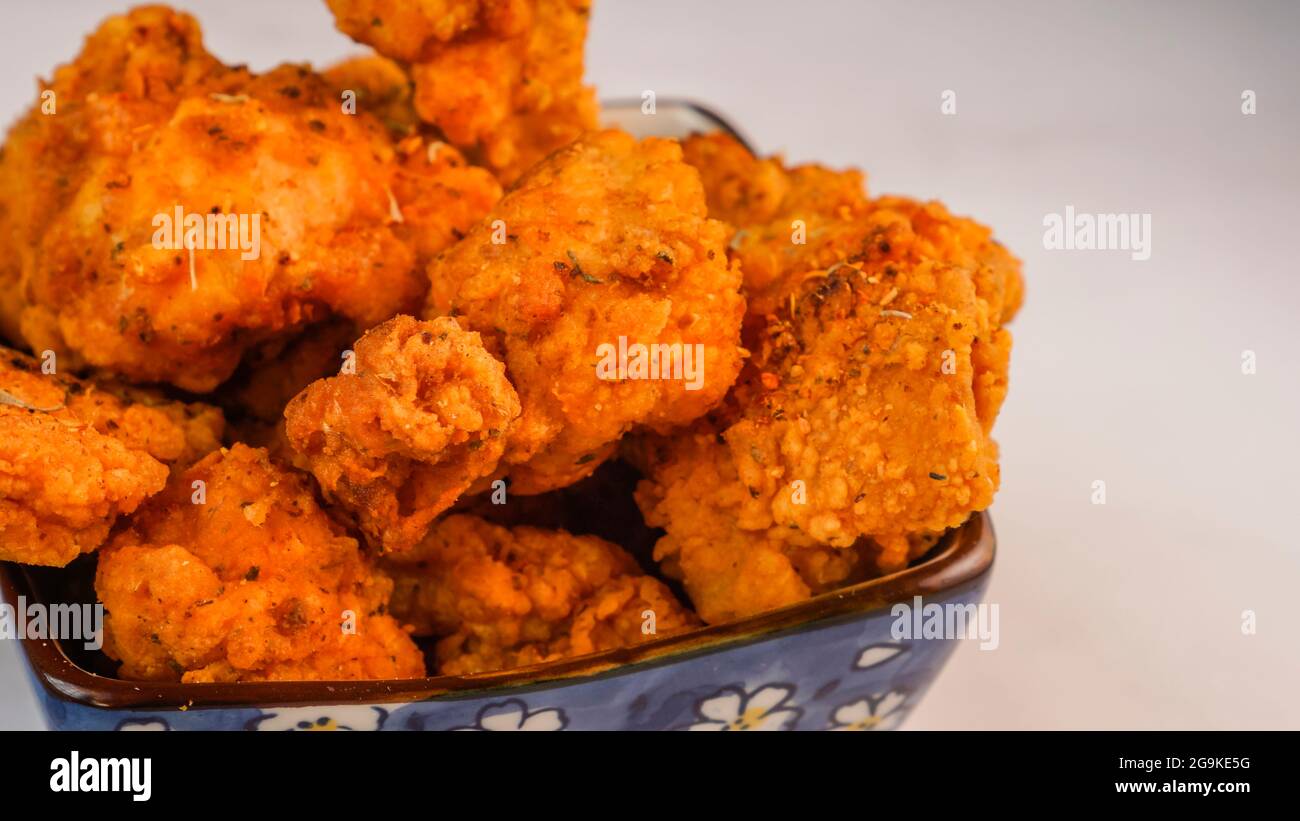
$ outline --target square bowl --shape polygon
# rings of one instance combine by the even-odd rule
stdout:
[[[495,673],[381,681],[192,684],[126,681],[96,674],[75,662],[56,639],[20,639],[47,723],[53,729],[103,730],[163,729],[606,730],[723,729],[883,729],[897,726],[925,693],[957,645],[959,638],[897,638],[895,605],[976,605],[982,600],[995,555],[995,537],[987,515],[982,512],[947,534],[924,559],[907,569],[756,616],[580,658]],[[0,563],[0,592],[9,603],[51,603],[53,572]]]
[[[853,585],[785,608],[620,649],[533,667],[468,676],[379,681],[194,684],[127,681],[99,674],[93,658],[51,639],[20,639],[47,725],[53,729],[103,730],[184,729],[552,730],[567,729],[882,729],[896,727],[923,696],[955,648],[959,638],[897,638],[895,605],[971,606],[981,602],[994,559],[995,538],[988,516],[981,512],[950,532],[921,560],[895,574]],[[723,117],[692,102],[659,100],[650,112],[641,101],[605,103],[604,123],[643,136],[683,137],[693,132],[722,129],[749,145]],[[93,590],[66,590],[57,571],[0,563],[0,593],[12,605],[95,601]]]

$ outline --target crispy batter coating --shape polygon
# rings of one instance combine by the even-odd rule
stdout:
[[[390,0],[328,0],[340,30],[385,55],[408,63],[415,86],[414,107],[422,119],[438,127],[452,143],[467,150],[509,184],[542,158],[597,126],[597,108],[592,90],[582,84],[584,47],[591,1],[585,0],[435,0],[431,2],[395,3]]]
[[[669,572],[683,579],[702,618],[714,622],[790,603],[864,572],[888,572],[900,568],[942,532],[990,503],[998,482],[997,450],[988,435],[1005,390],[1010,335],[998,323],[1007,294],[978,254],[968,253],[941,209],[904,200],[878,200],[847,230],[871,240],[826,270],[809,270],[791,284],[763,327],[754,354],[717,425],[700,424],[696,436],[648,443],[640,449],[638,461],[651,478],[637,490],[648,523],[669,531],[655,550]]]
[[[736,229],[729,246],[732,256],[742,263],[749,314],[760,318],[772,313],[792,278],[846,259],[858,249],[863,239],[862,218],[870,208],[862,173],[855,170],[837,172],[812,164],[786,169],[779,158],[757,158],[730,136],[720,133],[693,135],[683,142],[684,159],[700,170],[708,198],[710,215],[726,221]]]
[[[467,238],[439,256],[431,266],[428,316],[453,315],[484,336],[485,345],[503,359],[524,407],[506,452],[512,492],[532,494],[567,485],[591,473],[613,450],[618,438],[637,425],[663,430],[690,422],[721,400],[740,368],[739,328],[744,309],[739,271],[726,262],[724,224],[706,218],[706,204],[697,172],[683,162],[676,142],[651,138],[639,143],[624,132],[609,131],[587,136],[548,159],[517,184]],[[671,345],[681,356],[703,354],[694,386],[682,367],[680,378],[638,378],[629,358],[626,371],[597,370],[622,340],[629,345]]]
[[[501,197],[501,186],[486,169],[469,165],[461,153],[444,142],[429,139],[417,134],[403,139],[397,146],[399,161],[391,181],[391,188],[401,210],[401,223],[395,227],[396,235],[415,251],[417,264],[423,271],[436,255],[460,240],[485,216]]]
[[[372,329],[356,345],[355,371],[313,383],[290,403],[285,412],[287,437],[302,467],[313,472],[328,499],[348,509],[371,544],[384,551],[407,550],[419,542],[435,518],[450,507],[476,481],[494,472],[504,452],[509,431],[520,412],[519,398],[505,376],[504,365],[483,348],[479,334],[462,330],[456,320],[446,317],[424,322],[400,315]]]
[[[95,587],[106,609],[105,652],[120,663],[124,678],[194,682],[273,680],[336,680],[422,677],[423,657],[406,632],[386,611],[392,583],[365,559],[357,544],[319,508],[304,477],[272,462],[263,451],[240,446],[212,454],[172,480],[163,493],[146,503],[100,554]],[[205,500],[196,504],[195,482],[204,482]]]
[[[503,528],[472,516],[452,515],[438,522],[415,552],[399,556],[388,564],[396,582],[392,612],[415,626],[417,635],[440,636],[437,648],[438,669],[441,674],[460,675],[541,663],[625,646],[692,627],[699,622],[678,603],[664,583],[643,574],[633,559],[618,546],[591,536],[575,536],[563,531],[529,527]],[[654,633],[646,632],[647,610],[653,613]]]
[[[971,269],[980,298],[987,302],[993,324],[1009,322],[1024,296],[1019,262],[995,239],[989,229],[971,220],[951,215],[942,204],[891,197],[869,200],[862,173],[854,169],[838,172],[814,164],[786,168],[779,158],[757,158],[728,134],[691,135],[683,144],[684,160],[700,169],[709,201],[710,215],[726,221],[737,229],[729,247],[744,271],[749,314],[761,318],[773,313],[778,303],[809,271],[824,270],[840,262],[858,263],[887,252],[881,249],[880,223],[866,218],[869,213],[881,209],[906,213],[925,255]]]
[[[383,54],[407,62],[415,62],[454,40],[485,34],[508,36],[522,33],[531,23],[531,3],[527,0],[325,0],[336,19],[336,28],[354,39],[371,45]]]
[[[60,566],[102,545],[118,515],[133,511],[144,499],[162,490],[171,465],[183,467],[219,446],[225,423],[219,410],[201,404],[172,402],[153,391],[41,372],[41,363],[15,351],[0,348],[0,560]]]
[[[500,190],[487,171],[403,157],[380,122],[365,111],[345,113],[334,87],[304,66],[281,66],[262,76],[222,65],[204,51],[197,24],[188,16],[160,7],[146,7],[109,19],[91,36],[75,61],[58,69],[47,86],[54,109],[46,114],[39,103],[10,133],[0,165],[0,323],[7,334],[25,341],[35,350],[52,349],[71,364],[90,363],[138,381],[165,381],[189,390],[208,391],[230,376],[248,348],[336,313],[365,328],[420,303],[425,289],[423,262],[481,216]],[[455,201],[455,211],[442,215],[437,205]]]
[[[400,64],[377,54],[369,54],[345,59],[324,69],[322,75],[341,95],[350,91],[355,95],[356,109],[378,117],[394,138],[400,139],[419,133],[421,122],[414,109],[412,81]]]

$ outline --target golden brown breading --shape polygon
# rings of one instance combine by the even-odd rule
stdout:
[[[415,251],[417,263],[423,271],[435,256],[461,239],[484,217],[501,197],[501,186],[486,169],[469,165],[460,152],[446,143],[413,134],[396,145],[400,161],[391,180],[391,188],[400,206],[401,222],[394,228],[396,235]]]
[[[131,679],[188,681],[319,680],[406,678],[424,676],[423,657],[401,625],[385,612],[393,584],[365,559],[357,544],[319,508],[304,476],[272,463],[264,452],[239,445],[213,454],[172,479],[163,493],[146,503],[100,554],[95,589],[106,610],[105,653],[121,662],[121,675]],[[197,503],[196,481],[207,496]]]
[[[372,329],[356,345],[355,371],[315,382],[291,401],[285,412],[287,438],[297,453],[296,461],[314,474],[327,498],[349,511],[370,542],[382,551],[405,550],[418,543],[436,517],[451,506],[473,483],[493,472],[505,450],[508,434],[521,409],[518,396],[505,377],[505,366],[484,349],[478,333],[462,331],[455,319],[445,317],[426,322],[400,315]]]
[[[336,19],[336,28],[356,40],[369,44],[385,55],[407,62],[415,62],[453,40],[481,34],[508,36],[521,33],[531,22],[531,0],[325,0]]]
[[[5,333],[19,336],[36,350],[53,349],[72,366],[87,362],[138,381],[165,381],[193,391],[209,391],[230,375],[248,348],[336,313],[366,328],[422,301],[424,259],[454,238],[460,209],[443,224],[430,220],[406,220],[403,208],[429,214],[427,203],[402,199],[425,183],[467,190],[465,227],[482,215],[499,190],[485,170],[442,177],[442,171],[404,162],[380,122],[364,111],[347,115],[333,86],[303,66],[281,66],[262,76],[222,65],[204,51],[197,25],[190,17],[158,6],[107,19],[74,62],[57,69],[47,89],[54,95],[54,114],[34,108],[10,133],[0,165],[0,289],[7,293],[0,308]]]
[[[101,545],[119,514],[132,512],[144,499],[162,489],[170,466],[186,466],[219,446],[225,423],[219,410],[201,404],[172,402],[153,391],[41,372],[41,363],[15,351],[0,348],[0,560],[61,566]]]
[[[512,492],[532,494],[569,484],[592,472],[613,450],[617,439],[637,425],[663,430],[692,421],[724,397],[740,367],[739,327],[745,305],[738,291],[741,273],[726,262],[724,224],[706,218],[706,204],[697,172],[683,162],[676,142],[651,138],[639,143],[624,132],[609,131],[587,136],[548,159],[517,184],[467,238],[439,256],[431,266],[428,316],[453,315],[483,335],[487,348],[503,358],[524,407],[506,452]],[[622,342],[631,345],[669,345],[682,356],[703,353],[694,382],[683,368],[679,378],[601,378],[643,375],[633,371],[630,353],[625,373],[597,369],[619,354]]]
[[[730,246],[733,258],[741,261],[750,315],[761,319],[775,310],[779,301],[810,271],[827,269],[839,262],[857,264],[888,252],[881,248],[880,224],[866,218],[870,212],[882,209],[906,214],[925,256],[970,269],[995,326],[1010,321],[1021,301],[1023,288],[1019,262],[995,239],[989,229],[971,220],[950,214],[941,203],[915,201],[900,197],[868,198],[863,175],[858,170],[834,171],[814,164],[785,168],[779,157],[758,159],[733,138],[721,133],[692,136],[683,142],[684,159],[700,170],[709,202],[710,216],[725,220],[737,229]]]
[[[758,159],[728,134],[691,135],[683,144],[684,160],[700,169],[708,197],[710,215],[727,221],[736,231],[729,245],[732,256],[742,264],[749,314],[760,319],[773,311],[793,278],[849,258],[861,248],[864,240],[862,217],[870,210],[863,174],[855,170],[836,172],[813,164],[786,169],[778,158]]]
[[[415,86],[414,106],[421,118],[439,128],[452,143],[469,151],[509,184],[542,158],[597,126],[597,108],[592,90],[582,85],[584,46],[591,0],[439,0],[417,3],[394,3],[390,0],[328,0],[339,29],[383,54],[408,63]]]
[[[460,675],[529,665],[621,647],[680,631],[698,623],[691,613],[680,605],[662,582],[643,574],[633,559],[618,546],[597,538],[529,527],[503,528],[472,516],[454,515],[441,520],[414,552],[395,557],[387,564],[396,582],[392,612],[415,626],[417,635],[438,635],[437,655],[440,674]]]
[[[803,601],[809,597],[879,575],[883,568],[896,569],[880,543],[862,536],[848,547],[831,547],[800,533],[781,531],[761,517],[752,530],[739,522],[752,496],[740,480],[732,454],[712,427],[702,424],[691,431],[669,437],[641,436],[629,443],[628,453],[653,478],[639,485],[636,496],[649,525],[668,529],[655,546],[654,557],[667,577],[683,581],[695,610],[706,624],[721,623]],[[942,533],[923,532],[906,536],[906,560],[916,559],[935,545]]]
[[[707,196],[710,216],[736,226],[745,226],[768,222],[776,216],[790,191],[792,183],[779,158],[757,158],[735,138],[723,132],[692,134],[682,142],[683,160],[699,170]],[[845,180],[854,192],[862,190],[863,180],[858,173],[852,180]]]
[[[421,122],[414,108],[412,82],[401,65],[378,54],[369,54],[345,59],[324,69],[322,75],[340,94],[341,100],[346,92],[354,93],[356,109],[377,117],[396,140],[419,133]]]
[[[998,313],[978,291],[985,268],[962,265],[974,258],[935,241],[952,236],[931,207],[895,200],[874,202],[851,228],[871,245],[827,270],[805,272],[774,308],[719,426],[699,425],[696,436],[644,445],[637,460],[650,477],[637,492],[648,523],[668,530],[655,553],[684,582],[702,619],[718,621],[797,601],[825,586],[854,579],[866,557],[869,571],[888,572],[900,568],[928,543],[917,535],[942,532],[989,505],[998,482],[997,446],[987,437],[1004,391],[1010,337],[994,318]],[[996,299],[1006,292],[985,281],[986,291]]]

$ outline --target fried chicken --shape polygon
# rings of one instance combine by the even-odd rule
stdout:
[[[835,228],[839,235],[865,238],[827,269],[782,273],[785,290],[762,326],[752,359],[716,422],[698,424],[694,436],[644,442],[634,453],[649,479],[637,489],[648,524],[668,530],[655,551],[669,573],[682,578],[702,619],[712,623],[798,601],[818,591],[874,573],[895,571],[933,542],[934,536],[989,505],[998,482],[997,448],[988,435],[1005,390],[1010,337],[998,321],[1017,300],[1005,280],[1020,277],[1013,257],[997,258],[1008,267],[1000,273],[962,242],[961,228],[940,207],[893,199],[871,201],[853,223]]]
[[[1024,299],[1019,261],[982,225],[932,202],[868,195],[863,173],[758,156],[724,133],[672,141],[598,130],[594,92],[582,82],[590,0],[326,0],[340,30],[376,50],[321,71],[289,64],[258,74],[210,55],[191,16],[153,5],[108,18],[48,81],[0,150],[0,334],[39,358],[0,348],[0,560],[60,566],[98,550],[95,591],[107,610],[104,650],[128,680],[195,682],[391,679],[425,676],[425,658],[411,636],[430,637],[439,675],[472,675],[584,656],[778,608],[906,567],[992,499],[1000,479],[993,425],[1006,395],[1011,338],[1005,327]],[[647,570],[652,564],[684,590],[692,609]]]
[[[404,551],[419,542],[435,518],[450,507],[474,482],[493,473],[505,450],[508,435],[520,412],[519,397],[506,378],[504,365],[483,348],[479,334],[462,330],[455,319],[446,317],[424,322],[400,315],[372,329],[356,345],[355,371],[315,382],[291,401],[285,412],[287,436],[301,466],[315,475],[327,499],[350,512],[369,541],[381,551]]]
[[[106,610],[105,653],[120,662],[123,678],[190,682],[410,678],[424,675],[422,654],[386,608],[393,582],[377,571],[347,534],[319,508],[305,477],[271,462],[264,451],[238,446],[212,454],[172,480],[163,493],[147,502],[99,555],[95,589]]]
[[[430,267],[429,316],[452,315],[483,335],[485,347],[503,359],[524,407],[505,452],[512,492],[532,494],[567,485],[591,473],[614,450],[617,439],[638,425],[662,431],[691,422],[721,400],[740,368],[739,328],[744,309],[739,270],[728,265],[725,252],[726,226],[708,218],[698,173],[683,162],[676,142],[652,138],[639,142],[623,132],[609,131],[587,136],[552,156],[519,182],[466,238],[440,255]],[[634,345],[655,353],[661,368],[633,371]],[[603,368],[617,360],[627,359],[626,368]],[[698,366],[694,374],[685,373],[691,360]],[[681,368],[667,367],[675,355]]]
[[[56,70],[45,99],[11,130],[0,167],[0,329],[36,350],[52,349],[71,366],[95,365],[136,381],[163,381],[195,392],[209,391],[231,375],[246,350],[335,314],[365,328],[419,304],[425,291],[424,261],[480,217],[500,192],[490,173],[451,159],[403,156],[377,118],[364,111],[347,114],[333,86],[304,66],[282,66],[262,75],[223,65],[205,51],[194,19],[161,7],[145,7],[107,20],[88,40],[77,60]]]
[[[200,404],[169,401],[156,392],[96,380],[80,380],[63,374],[42,372],[42,364],[57,365],[57,360],[38,361],[16,351],[0,348],[0,560],[60,566],[101,546],[119,515],[132,512],[143,500],[163,489],[170,466],[185,467],[219,446],[225,423],[219,410]]]
[[[436,126],[452,142],[498,173],[503,182],[509,185],[543,157],[597,127],[597,108],[592,90],[582,84],[585,39],[591,0],[432,0],[428,2],[396,3],[391,0],[327,0],[340,30],[384,55],[407,64],[415,85],[413,104],[421,119]]]
[[[461,675],[529,665],[621,647],[687,629],[699,622],[679,604],[663,583],[642,573],[634,560],[618,546],[591,536],[575,536],[563,531],[524,527],[508,529],[471,516],[453,515],[440,521],[415,551],[394,558],[386,565],[395,578],[393,613],[416,627],[416,635],[437,635],[438,671],[446,675]]]
[[[356,109],[377,117],[395,139],[401,139],[421,132],[421,122],[414,108],[412,81],[400,64],[377,54],[368,54],[348,58],[326,68],[322,73],[325,80],[331,84],[345,102],[349,99],[349,94],[355,98]]]
[[[757,158],[730,136],[719,132],[692,136],[683,142],[683,159],[700,170],[708,198],[710,216],[724,220],[737,229],[730,243],[732,255],[742,266],[750,316],[761,319],[772,313],[781,299],[807,272],[826,269],[842,261],[854,264],[889,252],[881,247],[880,224],[866,218],[873,211],[884,209],[907,213],[927,256],[971,269],[981,299],[988,303],[991,321],[998,325],[1010,320],[1021,303],[1023,288],[1019,262],[979,223],[951,215],[942,204],[887,197],[872,201],[867,195],[863,174],[857,170],[835,171],[815,164],[786,168],[779,158]]]

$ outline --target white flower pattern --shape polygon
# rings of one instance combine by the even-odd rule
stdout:
[[[128,719],[121,722],[116,729],[119,731],[167,731],[171,729],[164,720],[158,719]]]
[[[369,705],[353,706],[334,706],[283,708],[265,712],[250,723],[250,727],[262,731],[325,731],[350,730],[363,731],[380,729],[390,712],[382,707]]]
[[[897,728],[906,714],[905,705],[907,694],[892,690],[880,696],[871,696],[838,706],[832,713],[829,730],[841,731],[892,730]]]
[[[906,646],[902,644],[883,643],[869,645],[859,652],[854,664],[855,669],[866,669],[886,663],[907,650]]]
[[[686,728],[691,731],[792,730],[803,713],[800,708],[785,706],[794,693],[794,687],[781,684],[769,684],[748,692],[739,687],[725,687],[697,704],[696,711],[701,720]]]
[[[561,731],[567,726],[567,719],[561,710],[553,708],[542,709],[530,712],[526,703],[518,699],[510,699],[506,701],[490,704],[479,711],[474,725],[452,728],[459,731]]]

